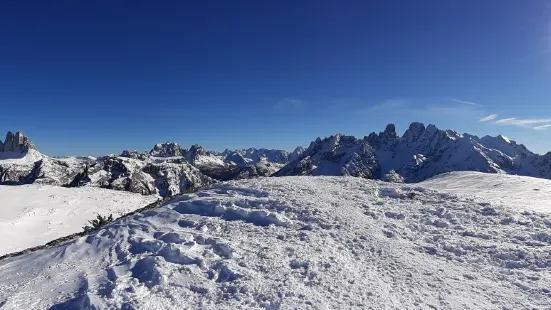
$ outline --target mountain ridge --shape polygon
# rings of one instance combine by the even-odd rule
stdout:
[[[316,175],[324,167],[334,166],[323,175],[352,175],[356,174],[379,179],[392,172],[397,173],[407,182],[419,182],[441,173],[455,171],[473,171],[514,174],[544,178],[551,178],[551,153],[540,155],[529,151],[525,146],[500,135],[496,137],[461,134],[453,130],[441,130],[431,123],[427,126],[419,122],[412,122],[402,136],[397,135],[395,125],[390,124],[380,133],[373,132],[361,139],[340,134],[323,139],[319,138],[312,142],[307,150],[298,158],[276,173],[275,176],[303,175]],[[347,167],[356,166],[358,157],[363,159],[365,165],[368,157],[370,162],[364,166],[362,171],[352,173]],[[348,148],[342,146],[332,137],[339,137],[337,141],[345,137],[349,144]],[[356,158],[356,163],[349,159],[339,163],[335,158]],[[336,164],[341,170],[335,168]]]
[[[480,137],[466,133],[462,134],[450,129],[444,130],[430,124],[426,126],[419,122],[412,122],[402,135],[397,135],[395,124],[388,124],[382,132],[373,132],[362,138],[341,134],[316,139],[306,148],[298,147],[292,152],[277,149],[253,148],[212,152],[197,144],[185,149],[175,142],[156,143],[150,151],[142,152],[124,150],[121,154],[97,157],[76,157],[56,158],[41,154],[30,140],[20,132],[14,134],[9,132],[0,152],[0,184],[21,184],[38,183],[67,186],[94,186],[141,193],[145,195],[156,194],[170,196],[220,181],[257,177],[309,175],[340,175],[409,183],[422,181],[438,174],[455,171],[476,171],[490,173],[505,173],[551,179],[551,152],[541,155],[532,152],[524,146],[501,135],[493,137],[487,135]]]

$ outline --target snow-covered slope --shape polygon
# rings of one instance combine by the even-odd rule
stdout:
[[[45,156],[36,150],[32,149],[24,152],[0,152],[0,159],[3,164],[26,164],[33,163],[42,159]]]
[[[32,184],[34,185],[10,186],[0,185],[0,256],[9,253],[40,245],[63,236],[82,231],[82,227],[98,213],[104,215],[112,214],[117,217],[144,206],[156,200],[156,196],[144,196],[136,194],[112,191],[95,188],[67,188]]]
[[[9,309],[317,309],[549,309],[551,297],[551,215],[511,209],[476,198],[436,192],[420,186],[394,184],[349,177],[291,177],[287,178],[265,178],[218,184],[211,189],[173,199],[161,207],[122,219],[86,236],[55,247],[0,260],[0,306]]]
[[[451,193],[476,196],[494,204],[499,204],[521,210],[532,210],[542,212],[551,213],[551,180],[522,176],[499,174],[490,174],[474,172],[453,172],[440,175],[420,183],[421,186]]]

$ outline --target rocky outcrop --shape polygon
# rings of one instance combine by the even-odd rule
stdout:
[[[215,155],[209,152],[201,146],[197,144],[191,146],[189,150],[183,150],[182,156],[190,163],[195,166],[214,165],[223,166],[224,164],[223,160]]]
[[[173,142],[166,142],[164,143],[160,143],[155,145],[151,151],[148,153],[152,156],[157,157],[176,157],[181,156],[183,155],[183,151],[182,149],[177,143]]]
[[[193,189],[214,183],[214,180],[203,174],[196,168],[191,165],[183,158],[177,158],[150,160],[145,161],[116,156],[99,157],[96,162],[88,166],[72,180],[65,185],[69,187],[94,186],[110,189],[133,192],[148,195],[156,194],[165,197],[187,192]]]
[[[128,158],[144,160],[148,158],[149,157],[149,153],[139,153],[139,152],[135,150],[129,151],[131,150],[123,150],[121,154],[118,156]]]
[[[0,152],[6,152],[21,153],[26,152],[32,149],[36,150],[36,148],[32,141],[21,132],[19,131],[14,134],[9,130],[6,135],[5,141],[2,143],[0,140]]]
[[[261,161],[252,165],[241,168],[232,179],[247,179],[261,177],[268,177],[272,175],[281,169],[285,165],[270,162],[266,160],[261,160]]]
[[[402,183],[404,182],[404,178],[399,174],[393,170],[392,170],[383,176],[382,180],[386,182],[397,183]]]
[[[305,147],[299,146],[295,148],[293,152],[289,153],[289,154],[288,158],[289,162],[293,161],[299,158],[302,153],[307,149],[303,148]]]
[[[0,184],[9,184],[14,185],[38,183],[52,185],[62,185],[70,182],[83,170],[84,164],[78,161],[67,161],[46,157],[43,158],[34,162],[30,161],[3,163],[5,162],[0,161]]]

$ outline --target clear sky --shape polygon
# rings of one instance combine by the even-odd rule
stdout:
[[[197,143],[214,150],[255,146],[291,149],[298,145],[306,145],[317,137],[340,133],[363,136],[372,131],[382,131],[387,123],[395,123],[401,134],[413,120],[479,135],[502,133],[538,152],[551,151],[551,1],[480,0],[282,1],[0,1],[0,131],[23,130],[44,153],[51,155],[96,155],[119,152],[123,149],[149,150],[153,144],[170,140],[185,145]]]

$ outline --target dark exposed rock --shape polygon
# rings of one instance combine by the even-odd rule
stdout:
[[[31,149],[36,149],[36,148],[32,141],[21,132],[19,131],[14,134],[9,130],[6,135],[5,141],[2,143],[0,140],[0,152],[9,152],[20,153],[29,151]]]
[[[149,152],[151,156],[160,157],[173,157],[182,156],[183,154],[181,147],[176,143],[174,142],[166,142],[164,143],[160,143],[155,145],[151,151]]]
[[[118,156],[128,158],[144,160],[149,157],[149,154],[147,153],[140,153],[135,150],[130,151],[128,150],[123,150],[121,154]]]

